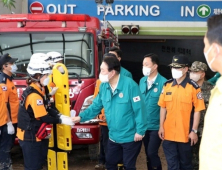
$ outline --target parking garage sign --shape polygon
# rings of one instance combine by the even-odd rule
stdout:
[[[159,0],[115,0],[111,7],[107,7],[105,12],[106,14],[106,19],[112,21],[118,20],[119,21],[201,21],[205,21],[210,16],[214,14],[218,14],[222,13],[222,1],[217,0],[215,1],[211,0],[207,1],[187,0],[185,1]],[[41,12],[48,13],[55,13],[76,14],[83,13],[98,17],[101,19],[103,18],[104,11],[103,7],[97,5],[94,0],[46,0],[29,0],[28,3],[29,9],[29,13],[32,12],[30,7],[34,3],[39,3],[43,4],[44,10]]]

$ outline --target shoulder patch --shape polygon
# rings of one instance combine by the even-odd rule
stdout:
[[[43,100],[41,99],[37,99],[37,105],[43,105]]]
[[[2,90],[5,91],[7,91],[7,86],[2,86]]]
[[[197,94],[197,98],[201,100],[203,99],[202,92],[198,92]]]
[[[174,79],[172,78],[168,80],[164,83],[164,87],[165,86],[169,83],[173,82]]]
[[[190,78],[189,84],[190,84],[196,89],[200,88],[198,84],[194,81],[191,79]]]

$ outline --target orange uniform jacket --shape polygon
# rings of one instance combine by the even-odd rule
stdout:
[[[29,94],[26,100],[25,107],[27,109],[29,105],[30,105],[33,111],[34,115],[36,119],[40,119],[39,118],[44,116],[48,114],[47,113],[46,109],[44,105],[44,102],[41,96],[35,93],[31,93],[30,96]],[[17,136],[20,140],[24,140],[24,135],[25,131],[24,131],[19,128],[17,128]],[[38,92],[44,96],[44,91],[41,90],[38,86],[33,83],[29,86],[31,86],[37,90],[38,90]],[[37,137],[36,140],[36,141],[40,141]]]
[[[96,97],[99,92],[99,88],[100,88],[101,81],[98,79],[96,82],[96,84],[94,94],[94,99]],[[99,114],[99,119],[104,120],[105,120],[105,112],[103,108],[101,111],[101,114]],[[101,122],[98,124],[105,126],[107,126],[107,123],[105,122]]]
[[[5,103],[7,103],[7,108],[8,106],[9,113],[11,117],[11,120],[13,124],[18,122],[17,118],[18,114],[19,104],[19,100],[17,92],[17,89],[12,81],[12,77],[9,76],[4,73],[1,73],[0,78],[0,86],[1,86],[4,93],[5,99]]]
[[[7,122],[7,117],[8,119],[7,112],[7,107],[6,107],[4,94],[2,88],[0,88],[0,126],[2,126],[6,124]]]
[[[164,122],[164,139],[167,140],[179,142],[183,142],[185,143],[189,141],[190,126],[191,112],[193,107],[195,108],[195,112],[198,112],[205,109],[205,106],[204,101],[202,97],[201,91],[198,85],[192,80],[190,80],[187,76],[180,85],[178,85],[175,79],[171,79],[166,82],[161,95],[160,96],[158,104],[161,107],[166,108],[167,112],[165,121]]]

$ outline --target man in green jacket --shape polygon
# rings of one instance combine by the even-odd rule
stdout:
[[[145,151],[147,159],[147,166],[148,170],[162,170],[162,168],[160,158],[158,155],[158,151],[161,143],[161,139],[160,139],[158,134],[160,118],[160,108],[158,105],[158,101],[164,84],[167,80],[161,75],[158,72],[159,60],[157,55],[152,53],[151,53],[144,56],[143,65],[143,69],[142,69],[144,76],[140,81],[139,85],[142,96],[145,102],[146,109],[145,112],[147,117],[146,122],[147,120],[147,128],[145,136],[143,140],[145,148]]]
[[[102,83],[100,87],[99,93],[90,106],[83,112],[79,114],[79,116],[73,118],[74,123],[83,122],[91,119],[95,117],[104,107],[106,119],[109,131],[108,151],[106,157],[106,169],[111,170],[117,169],[117,164],[123,160],[124,168],[126,170],[136,170],[135,166],[137,157],[140,151],[142,143],[142,139],[144,135],[146,130],[145,109],[144,103],[138,86],[132,79],[125,76],[119,74],[120,70],[120,63],[118,59],[114,57],[110,56],[106,56],[100,66],[101,70],[99,78]]]

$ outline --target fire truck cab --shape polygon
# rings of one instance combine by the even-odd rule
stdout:
[[[100,22],[98,18],[92,17],[82,14],[11,14],[8,15],[0,15],[0,53],[2,54],[8,53],[13,57],[19,58],[16,63],[18,70],[14,78],[14,82],[17,87],[19,98],[26,86],[25,80],[28,76],[26,69],[29,62],[30,58],[33,53],[46,53],[52,51],[60,52],[64,57],[64,63],[68,69],[69,77],[69,87],[70,109],[74,109],[77,115],[88,107],[93,97],[95,84],[99,74],[99,67],[104,53],[109,47],[117,44],[118,42],[114,28],[106,21]],[[90,158],[95,159],[99,148],[98,146],[100,135],[100,127],[98,123],[89,121],[90,122],[76,124],[72,129],[72,143],[75,145],[89,145]]]

